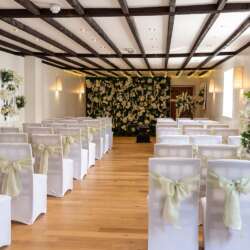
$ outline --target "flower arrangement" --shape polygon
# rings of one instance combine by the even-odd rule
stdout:
[[[183,113],[188,112],[192,114],[193,115],[195,108],[195,102],[193,97],[186,92],[184,92],[180,95],[176,96],[176,117],[180,117]]]
[[[116,135],[135,135],[138,126],[147,126],[152,134],[155,132],[156,118],[169,116],[170,98],[170,78],[160,77],[144,77],[122,78],[114,78],[110,77],[106,78],[100,78],[91,77],[86,78],[87,94],[87,115],[95,118],[104,116],[113,117],[113,130]]]
[[[17,114],[17,108],[18,110],[25,107],[26,102],[25,97],[21,95],[17,96],[17,92],[18,92],[22,83],[22,78],[15,73],[14,71],[10,70],[2,69],[4,70],[0,70],[0,108],[1,114],[4,118],[6,120],[8,116],[12,116]]]
[[[16,99],[16,105],[18,109],[24,108],[26,103],[26,98],[23,96],[17,96]]]

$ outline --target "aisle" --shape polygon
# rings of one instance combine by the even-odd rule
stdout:
[[[73,192],[67,194],[63,199],[59,199],[50,197],[48,201],[48,214],[40,217],[32,226],[17,224],[13,224],[12,237],[13,235],[13,244],[7,250],[21,250],[25,249],[32,250],[72,250],[76,249],[89,250],[147,250],[147,209],[146,205],[147,187],[147,169],[148,157],[153,153],[153,144],[136,144],[134,138],[114,138],[114,148],[102,160],[97,162],[96,167],[90,169],[89,174],[83,182],[75,181]]]

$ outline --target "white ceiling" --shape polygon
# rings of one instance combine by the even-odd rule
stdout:
[[[167,40],[168,16],[137,16],[132,18],[146,54],[152,54],[165,53]],[[170,53],[189,53],[193,45],[204,25],[209,17],[209,14],[177,15],[175,17],[172,38],[171,42]],[[246,19],[250,15],[250,11],[246,12],[230,13],[222,13],[218,18],[198,48],[196,52],[214,52]],[[94,19],[101,28],[120,51],[123,54],[141,53],[136,41],[127,22],[125,17],[94,17]],[[89,45],[100,54],[111,54],[115,53],[110,47],[87,23],[83,18],[56,18],[55,20]],[[23,23],[70,49],[77,53],[89,54],[90,52],[74,41],[41,19],[37,18],[17,18],[17,20]],[[14,27],[0,20],[0,28],[22,38],[37,44],[42,47],[57,53],[66,52],[56,47]],[[79,0],[83,7],[88,8],[120,8],[119,2],[115,0]],[[127,0],[128,6],[132,8],[154,7],[165,6],[169,4],[169,0]],[[227,47],[224,51],[236,51],[250,41],[250,28],[248,28],[239,38]],[[69,9],[73,8],[64,0],[32,0],[39,8],[49,8],[52,3],[57,3],[63,8]],[[186,5],[215,4],[218,0],[176,0],[177,6]],[[0,9],[24,9],[21,5],[17,4],[14,0],[0,0]],[[164,68],[165,58],[147,58],[152,69],[159,69]],[[168,59],[168,68],[180,68],[186,59],[185,57],[177,57]],[[143,58],[127,58],[135,68],[148,69]],[[107,59],[121,69],[129,69],[129,66],[121,58],[109,58]],[[186,67],[190,68],[194,68],[206,59],[206,57],[193,57]],[[36,50],[4,37],[0,34],[0,39],[34,52],[40,52]],[[104,68],[111,69],[112,67],[99,58],[87,58],[90,60],[99,64]],[[226,57],[217,56],[204,67],[210,67]],[[228,3],[232,3],[250,2],[245,0],[228,0]],[[83,63],[81,59],[77,58],[71,58],[78,62]],[[69,65],[71,64],[62,59],[58,59]],[[86,63],[91,69],[93,65]]]

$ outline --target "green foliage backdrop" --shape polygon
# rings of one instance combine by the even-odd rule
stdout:
[[[111,77],[105,78],[90,77],[86,78],[87,94],[87,115],[94,118],[107,116],[113,118],[113,130],[116,135],[135,135],[138,125],[145,125],[149,126],[151,133],[154,134],[155,128],[156,118],[169,116],[170,106],[170,78],[166,77],[152,77],[115,78]]]

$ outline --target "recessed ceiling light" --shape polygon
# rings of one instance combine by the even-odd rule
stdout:
[[[36,41],[39,42],[41,40],[38,38],[36,38]]]
[[[81,28],[80,31],[84,33],[86,32],[86,29],[85,28]]]
[[[92,41],[96,42],[98,40],[96,38],[92,38]]]
[[[17,32],[19,30],[16,28],[14,28],[14,32]]]

